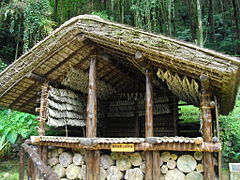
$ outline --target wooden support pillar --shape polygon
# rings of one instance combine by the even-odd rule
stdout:
[[[97,80],[97,57],[95,56],[91,56],[90,59],[89,80],[88,97],[87,106],[87,110],[86,131],[86,137],[90,138],[98,136],[97,135],[97,91],[96,93],[97,84],[96,86]],[[86,175],[88,180],[97,180],[99,179],[99,175],[100,155],[100,151],[98,150],[87,150],[86,156],[86,160],[87,168]]]
[[[33,180],[37,179],[36,178],[36,173],[35,175],[36,172],[35,171],[34,164],[31,158],[29,156],[28,163],[28,167],[27,171],[28,179]]]
[[[160,155],[159,151],[153,151],[153,180],[159,180],[161,175],[160,170]]]
[[[202,117],[202,124],[203,138],[205,142],[212,142],[213,135],[212,130],[212,120],[211,111],[210,100],[211,102],[209,80],[208,76],[204,75],[202,75],[200,76],[201,86],[201,94],[200,101]],[[213,156],[213,153],[208,152],[204,152],[203,160],[204,170],[204,180],[210,180],[215,179]]]
[[[20,159],[19,160],[20,165],[19,170],[19,180],[24,180],[24,165],[25,153],[23,148],[21,148],[19,154]]]
[[[44,136],[45,134],[45,130],[47,115],[48,96],[48,94],[49,86],[47,82],[45,82],[42,87],[41,96],[39,112],[39,119],[38,117],[39,125],[38,129],[39,135],[40,136]],[[38,148],[38,152],[42,161],[46,164],[47,164],[47,146],[39,146]],[[40,177],[42,176],[40,173]],[[44,179],[46,179],[45,177]]]
[[[145,124],[145,137],[152,137],[153,135],[153,74],[151,70],[147,69],[146,72],[146,105]],[[153,178],[153,152],[151,151],[146,151],[145,154],[146,164],[145,175],[145,179],[152,180]]]

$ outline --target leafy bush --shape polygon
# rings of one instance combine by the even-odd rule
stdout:
[[[232,113],[231,113],[227,116],[220,116],[220,120],[221,134],[222,143],[223,149],[222,147],[223,154],[223,158],[225,163],[234,162],[240,162],[240,99],[239,101],[240,96],[238,96],[238,100]],[[226,164],[225,164],[226,166],[228,165]]]
[[[10,150],[10,144],[15,144],[19,137],[20,138],[24,139],[29,138],[30,135],[35,135],[38,133],[35,129],[38,123],[35,119],[35,117],[36,116],[25,113],[4,109],[3,108],[0,112],[0,157],[3,157],[9,154]]]
[[[25,113],[21,113],[16,111],[8,110],[4,110],[0,111],[0,135],[2,136],[6,136],[6,140],[13,144],[15,143],[18,138],[18,137],[22,137],[24,139],[28,138],[31,135],[33,135],[37,133],[36,129],[35,131],[35,125],[36,127],[38,123],[35,119],[35,117],[36,116]]]
[[[199,108],[196,107],[192,105],[187,105],[181,106],[181,104],[185,104],[184,102],[180,101],[179,103],[180,109],[179,113],[181,114],[180,118],[183,119],[183,123],[190,123],[197,122],[201,121],[199,119],[200,113]]]
[[[234,110],[227,116],[220,116],[220,133],[222,144],[222,150],[224,166],[228,168],[228,164],[226,163],[233,162],[240,162],[240,96],[239,94]],[[180,114],[181,113],[182,114],[180,118],[184,120],[184,121],[180,123],[191,123],[199,121],[199,117],[200,111],[199,113],[199,108],[190,105],[188,106],[181,106]],[[180,104],[185,104],[182,102],[180,102]]]

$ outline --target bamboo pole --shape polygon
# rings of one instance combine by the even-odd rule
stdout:
[[[146,106],[145,125],[145,137],[153,137],[153,74],[151,70],[147,69],[146,72]],[[153,152],[151,151],[146,151],[145,154],[146,163],[145,176],[147,179],[152,180],[153,178]]]
[[[87,111],[86,130],[86,137],[89,138],[96,137],[97,135],[97,96],[96,92],[97,84],[96,86],[97,78],[97,59],[96,55],[90,57],[89,79],[88,99],[87,104]],[[88,150],[86,154],[87,174],[87,179],[90,180],[97,180],[99,179],[100,151],[98,150]]]
[[[203,137],[204,141],[208,142],[212,142],[213,135],[212,130],[212,120],[210,102],[210,86],[209,77],[205,75],[201,75],[200,77],[201,85],[201,100],[200,98],[201,104],[200,102],[201,107],[202,117],[202,121]],[[208,152],[204,152],[203,164],[204,166],[204,179],[206,180],[210,180],[215,179],[214,177],[215,175],[214,170],[213,153]]]

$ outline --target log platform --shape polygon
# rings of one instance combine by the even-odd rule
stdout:
[[[49,136],[31,136],[31,143],[35,145],[48,146],[62,147],[67,148],[74,148],[94,150],[111,150],[111,144],[116,144],[120,143],[129,144],[134,144],[134,151],[144,151],[148,150],[153,151],[159,150],[182,151],[189,151],[212,152],[217,152],[221,151],[221,143],[206,142],[205,143],[201,137],[194,138],[178,137],[151,137],[151,141],[149,143],[149,138],[87,138],[71,137]]]

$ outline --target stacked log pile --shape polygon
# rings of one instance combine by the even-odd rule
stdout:
[[[203,164],[201,163],[202,159],[202,152],[193,152],[195,153],[187,152],[173,152],[175,153],[169,152],[161,152],[160,157],[161,162],[160,165],[160,170],[162,174],[162,179],[169,180],[193,180],[191,179],[198,180],[203,180]]]
[[[102,152],[100,159],[100,180],[119,180],[123,179],[130,180],[143,180],[145,173],[145,163],[144,152],[122,153],[111,152],[111,153],[106,152]],[[202,152],[184,152],[160,152],[160,167],[161,175],[160,179],[165,180],[203,180],[203,166],[201,162],[202,160]],[[59,148],[55,148],[49,151],[48,158],[48,165],[63,179],[75,179],[86,180],[86,172],[85,151],[81,150],[74,151],[72,150]]]

